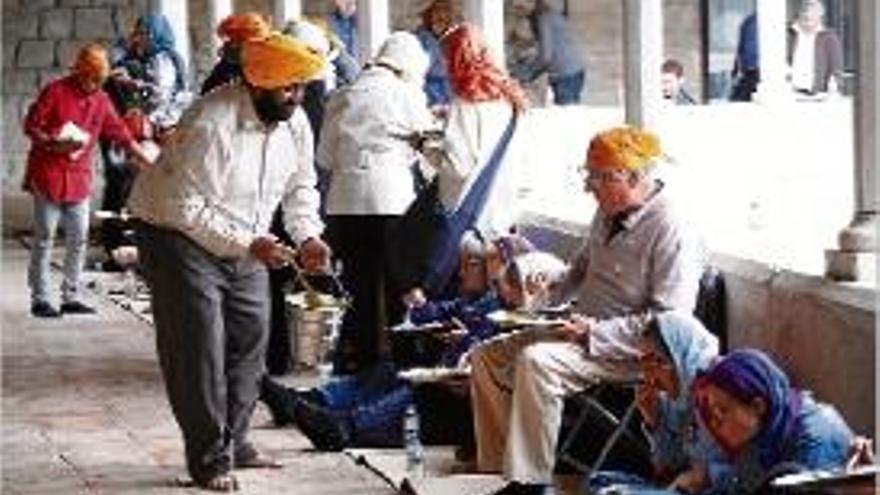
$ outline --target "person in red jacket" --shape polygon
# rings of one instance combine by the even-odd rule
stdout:
[[[95,313],[94,309],[80,301],[78,287],[86,251],[89,217],[89,202],[93,173],[91,165],[98,137],[104,137],[119,143],[131,152],[132,166],[147,167],[151,160],[134,140],[101,87],[110,70],[106,50],[97,43],[89,43],[79,50],[68,75],[49,83],[30,107],[24,123],[24,132],[31,141],[23,188],[34,196],[35,238],[31,253],[28,280],[31,291],[31,313],[37,317],[59,317],[63,313]],[[59,220],[64,228],[66,251],[63,267],[62,293],[60,311],[50,303],[48,289],[49,257]]]

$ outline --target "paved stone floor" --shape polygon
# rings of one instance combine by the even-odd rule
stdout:
[[[3,244],[0,274],[0,307],[2,318],[2,494],[141,494],[204,493],[171,487],[171,480],[184,475],[181,439],[165,398],[156,361],[152,329],[146,322],[93,292],[86,299],[100,308],[97,316],[70,316],[57,320],[40,320],[29,317],[26,272],[28,252],[16,242],[7,241]],[[281,470],[239,472],[243,494],[277,494],[378,495],[394,493],[379,477],[359,466],[344,454],[326,454],[309,451],[307,440],[294,429],[269,429],[266,412],[259,407],[254,420],[254,442],[286,465]]]

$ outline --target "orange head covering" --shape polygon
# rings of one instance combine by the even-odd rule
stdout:
[[[493,62],[477,28],[471,24],[463,23],[452,29],[441,38],[451,84],[457,97],[470,102],[492,101],[500,99],[506,99],[518,113],[526,107],[526,100],[521,87]]]
[[[609,129],[599,133],[592,139],[587,154],[587,166],[593,169],[605,170],[620,169],[636,171],[645,169],[663,154],[658,137],[653,133],[632,127],[626,126]]]
[[[225,40],[236,44],[240,44],[251,39],[258,39],[267,37],[270,33],[270,26],[260,14],[250,12],[248,13],[232,14],[224,19],[219,25],[217,29],[218,36]]]
[[[243,70],[246,81],[256,87],[267,89],[275,89],[285,87],[297,82],[305,82],[319,75],[325,67],[326,61],[303,43],[289,36],[273,31],[269,36],[263,39],[254,39],[246,41],[243,45]]]
[[[79,50],[71,67],[72,72],[78,76],[91,80],[103,82],[109,75],[110,71],[110,66],[106,49],[101,45],[97,43],[88,43]]]

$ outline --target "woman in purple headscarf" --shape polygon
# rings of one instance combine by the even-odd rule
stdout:
[[[733,470],[730,476],[711,480],[711,492],[745,494],[763,492],[768,482],[778,475],[802,470],[840,468],[847,465],[854,439],[853,433],[835,409],[830,405],[817,402],[810,393],[793,388],[784,372],[763,352],[752,349],[735,350],[716,363],[697,379],[695,386],[696,407],[701,424],[730,459]]]

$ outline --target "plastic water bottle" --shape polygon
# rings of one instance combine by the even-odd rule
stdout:
[[[424,477],[424,450],[420,438],[420,432],[419,417],[417,412],[415,406],[411,404],[407,408],[405,412],[403,426],[403,432],[406,455],[406,465],[407,475],[411,478],[420,478]]]

